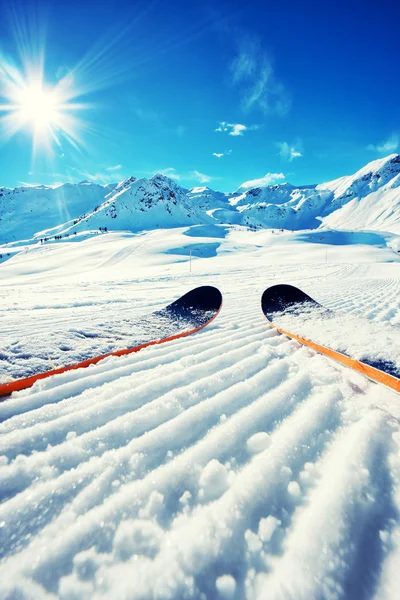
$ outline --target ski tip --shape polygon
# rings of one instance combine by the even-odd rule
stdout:
[[[262,310],[267,319],[273,313],[282,311],[291,306],[304,303],[311,303],[317,305],[318,303],[304,292],[298,288],[294,286],[286,284],[279,284],[270,287],[265,290],[262,296],[261,303]]]
[[[176,321],[185,320],[186,328],[166,337],[151,340],[129,348],[125,348],[91,358],[84,361],[21,379],[5,384],[0,384],[0,401],[8,399],[13,392],[29,388],[38,380],[80,368],[84,368],[92,364],[96,364],[105,358],[112,356],[120,356],[136,352],[146,347],[184,337],[201,329],[213,321],[218,314],[222,306],[222,294],[218,288],[211,286],[201,286],[191,290],[160,311],[153,313],[164,316]]]
[[[222,295],[219,289],[213,286],[201,286],[191,290],[175,301],[168,306],[167,307],[168,310],[189,309],[218,312],[222,305]]]

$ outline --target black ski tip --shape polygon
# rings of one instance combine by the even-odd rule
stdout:
[[[166,307],[166,310],[174,312],[194,310],[217,312],[220,310],[222,303],[222,294],[218,288],[211,286],[201,286],[193,289]]]
[[[263,313],[267,318],[274,313],[283,311],[291,306],[307,303],[318,305],[318,303],[304,292],[298,288],[294,286],[286,284],[279,284],[266,289],[262,295],[261,304]]]

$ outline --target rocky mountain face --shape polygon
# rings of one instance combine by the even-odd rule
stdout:
[[[204,224],[239,224],[259,228],[312,229],[323,226],[339,229],[371,230],[385,230],[400,234],[400,155],[394,155],[371,162],[353,175],[322,184],[296,187],[288,183],[237,191],[231,194],[214,191],[207,187],[183,188],[168,177],[158,174],[149,179],[132,177],[116,185],[101,186],[90,182],[67,184],[54,188],[43,186],[10,188],[0,188],[0,243],[100,229],[134,231]]]

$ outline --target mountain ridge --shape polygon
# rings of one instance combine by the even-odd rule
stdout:
[[[314,229],[321,227],[362,230],[377,229],[400,233],[400,155],[392,154],[387,157],[370,162],[355,173],[325,183],[297,186],[287,183],[253,187],[245,190],[241,188],[231,193],[218,192],[206,186],[184,188],[168,176],[158,173],[148,179],[132,176],[116,184],[101,185],[93,182],[65,183],[57,187],[41,185],[12,188],[0,187],[0,242],[4,243],[52,235],[63,235],[90,230],[107,229],[126,229],[131,231],[188,226],[196,224],[236,224],[259,228]]]

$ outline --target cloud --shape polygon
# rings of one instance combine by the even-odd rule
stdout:
[[[248,129],[245,125],[241,124],[237,124],[233,125],[232,129],[229,133],[229,135],[236,136],[243,135],[243,132],[247,130]]]
[[[289,111],[291,102],[284,86],[275,76],[271,60],[263,49],[259,39],[255,37],[244,36],[238,43],[237,54],[230,66],[231,76],[233,85],[241,89],[241,104],[244,111],[249,112],[255,109],[259,109],[265,114],[273,114],[284,115]]]
[[[193,176],[201,183],[206,183],[210,182],[213,178],[212,177],[205,174],[199,172],[195,170],[194,172],[193,170]]]
[[[120,165],[111,166],[106,168],[107,171],[116,171],[121,169],[122,167],[122,165],[118,164]]]
[[[279,152],[281,159],[291,163],[295,158],[299,158],[303,156],[302,150],[302,146],[300,140],[294,144],[290,145],[289,143],[285,142],[279,143],[277,144],[280,150]]]
[[[113,171],[109,172],[90,172],[83,169],[79,169],[75,167],[71,167],[71,170],[78,174],[76,178],[76,175],[73,179],[79,179],[80,181],[87,180],[98,184],[103,185],[110,183],[116,183],[115,179],[116,175]],[[106,167],[104,171],[109,171]],[[70,176],[68,180],[72,179]],[[120,177],[120,174],[117,175]]]
[[[177,174],[175,169],[171,167],[163,169],[159,170],[158,170],[153,173],[153,175],[158,174],[165,175],[165,176],[178,181],[182,178],[181,177],[178,173]]]
[[[367,150],[374,151],[384,154],[389,154],[394,152],[398,149],[399,145],[399,138],[397,134],[392,134],[387,140],[376,145],[371,144],[367,146]]]
[[[29,187],[27,188],[34,187],[38,187],[44,185],[44,184],[36,182],[32,182],[18,181],[18,186],[25,187]],[[47,187],[51,187],[50,185]]]
[[[237,124],[229,123],[221,121],[218,126],[215,130],[217,132],[226,132],[230,135],[235,136],[242,136],[245,131],[257,130],[260,126],[256,125],[247,126],[243,124]]]
[[[263,177],[258,179],[250,180],[246,182],[242,183],[239,189],[244,189],[246,190],[255,187],[263,187],[271,184],[279,180],[285,179],[285,175],[282,173],[268,173]]]
[[[20,181],[19,180],[18,185],[22,187],[40,187],[44,185],[47,187],[52,188],[56,188],[61,186],[66,182],[54,182],[45,184],[41,183],[37,183]]]
[[[111,183],[114,184],[119,180],[123,179],[124,177],[120,172],[116,173],[122,168],[122,165],[118,165],[107,167],[101,164],[96,166],[99,170],[97,171],[80,168],[73,166],[68,166],[64,173],[40,171],[29,171],[28,173],[29,177],[34,177],[36,181],[40,178],[41,183],[36,184],[31,182],[29,185],[42,185],[44,181],[50,181],[50,183],[44,184],[50,187],[57,187],[65,183],[78,183],[83,180],[86,180],[103,185]]]
[[[229,156],[231,154],[232,150],[228,150],[227,152],[223,153],[215,153],[214,151],[213,156],[214,156],[218,158],[221,158],[225,156]]]

